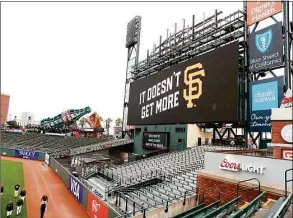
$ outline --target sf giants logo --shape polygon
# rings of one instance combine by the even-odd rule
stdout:
[[[98,218],[95,213],[97,213],[100,209],[100,204],[96,202],[98,201],[94,200],[92,202],[92,213],[94,214],[94,218]]]
[[[283,159],[289,160],[293,160],[293,157],[292,150],[283,150],[283,155],[282,153]]]
[[[187,102],[187,108],[197,107],[196,106],[193,102],[195,99],[199,99],[202,94],[202,80],[198,77],[203,76],[201,77],[205,76],[205,72],[203,68],[201,63],[197,63],[197,64],[187,67],[184,72],[184,82],[188,87],[188,88],[183,90],[183,96],[184,98]],[[195,69],[196,71],[191,73],[190,71],[194,71]]]
[[[71,191],[77,199],[80,199],[80,193],[79,195],[80,191],[80,184],[72,178],[71,179]]]

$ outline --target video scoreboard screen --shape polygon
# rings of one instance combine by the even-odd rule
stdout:
[[[152,149],[159,149],[164,150],[168,149],[169,145],[169,134],[167,133],[148,132],[147,132],[144,132],[143,135],[143,139],[142,146],[143,148]]]
[[[161,124],[194,123],[219,122],[220,121],[233,122],[238,120],[238,108],[239,95],[238,91],[239,63],[239,46],[238,41],[221,47],[202,55],[141,79],[135,81],[130,84],[130,90],[128,110],[128,125],[148,125]]]

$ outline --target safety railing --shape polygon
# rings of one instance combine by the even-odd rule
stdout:
[[[293,177],[292,172],[293,174],[293,168],[291,169],[287,169],[285,172],[285,196],[287,199],[288,195],[288,184],[289,182],[293,182]],[[292,171],[291,175],[291,179],[288,179],[288,172],[289,172]]]
[[[250,178],[252,179],[243,180],[237,183],[237,198],[239,195],[240,191],[246,191],[253,190],[257,188],[258,190],[258,196],[261,192],[260,185],[260,181],[256,178]],[[240,185],[243,183],[249,182],[250,181],[257,181],[258,184],[257,187],[243,188],[242,189]]]
[[[273,218],[284,218],[288,210],[288,208],[293,204],[292,200],[293,202],[293,192],[291,192],[291,194],[287,197],[282,205],[279,209],[275,214]]]
[[[189,196],[195,196],[195,200],[197,203],[198,198],[197,193],[197,189],[194,191],[185,191],[184,194],[172,199],[173,200],[166,200],[164,201],[160,204],[156,204],[156,208],[161,207],[163,207],[165,203],[165,210],[166,214],[168,212],[169,204],[173,203],[175,201],[179,200],[183,198],[183,203],[181,204],[185,205],[186,203],[186,198]],[[120,215],[114,218],[125,218],[133,216],[138,213],[143,213],[143,218],[147,217],[146,216],[147,211],[153,208],[153,206],[147,206],[149,207],[141,206],[141,209],[137,210],[133,210],[132,212],[128,213],[127,212],[122,215]],[[117,200],[115,202],[117,207],[119,204],[119,199],[115,199]],[[133,200],[128,197],[127,197],[124,195],[129,201],[134,202]],[[119,194],[121,194],[120,192]]]

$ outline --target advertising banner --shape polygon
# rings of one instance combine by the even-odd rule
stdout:
[[[92,193],[90,191],[88,195],[87,211],[91,218],[107,218],[109,213],[109,210],[107,206],[97,197]]]
[[[269,0],[263,0],[253,1],[247,0],[247,25],[251,25],[255,23],[263,20],[278,13],[282,12],[282,3],[281,1]]]
[[[49,161],[50,157],[49,159],[49,154],[46,153],[45,156],[45,161],[47,165],[49,165]]]
[[[248,41],[249,51],[249,66],[250,72],[255,72],[272,69],[283,66],[283,42],[282,25],[282,21],[275,24],[253,33],[249,35]]]
[[[145,148],[156,149],[160,149],[164,150],[168,149],[169,137],[168,133],[149,132],[144,132],[143,134],[143,138],[142,147]]]
[[[70,176],[69,179],[69,189],[74,196],[78,201],[81,205],[82,203],[83,191],[83,187],[81,183],[76,179],[72,176]]]
[[[271,132],[271,108],[279,108],[283,93],[283,77],[274,78],[263,80],[251,82],[249,88],[250,97],[249,102],[249,115],[248,113],[249,121],[249,128],[251,132]]]
[[[24,150],[20,149],[15,149],[15,156],[19,158],[23,158],[27,159],[38,160],[39,156],[39,152],[33,151]]]
[[[131,83],[128,110],[129,115],[127,125],[169,124],[182,123],[209,122],[224,121],[234,121],[238,120],[238,77],[239,73],[238,58],[239,48],[238,41],[230,44],[189,60],[157,73],[138,80]]]
[[[240,171],[247,172],[248,172],[260,174],[264,174],[264,171],[266,167],[262,165],[257,165],[249,163],[239,161],[235,155],[226,155],[224,159],[222,161],[219,166],[220,169],[236,172],[242,172]]]
[[[282,99],[281,103],[280,108],[289,108],[293,107],[293,102],[292,93],[291,89],[288,88],[283,98]]]

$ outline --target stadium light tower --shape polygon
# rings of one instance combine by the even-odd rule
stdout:
[[[129,97],[130,87],[130,83],[132,80],[132,76],[130,72],[130,68],[134,66],[137,67],[138,62],[139,58],[140,33],[141,29],[141,18],[140,16],[136,16],[129,22],[127,26],[126,43],[126,48],[128,49],[127,56],[126,76],[125,81],[124,101],[123,108],[122,129],[122,135],[123,139],[124,137],[127,132],[127,128],[128,108]]]

